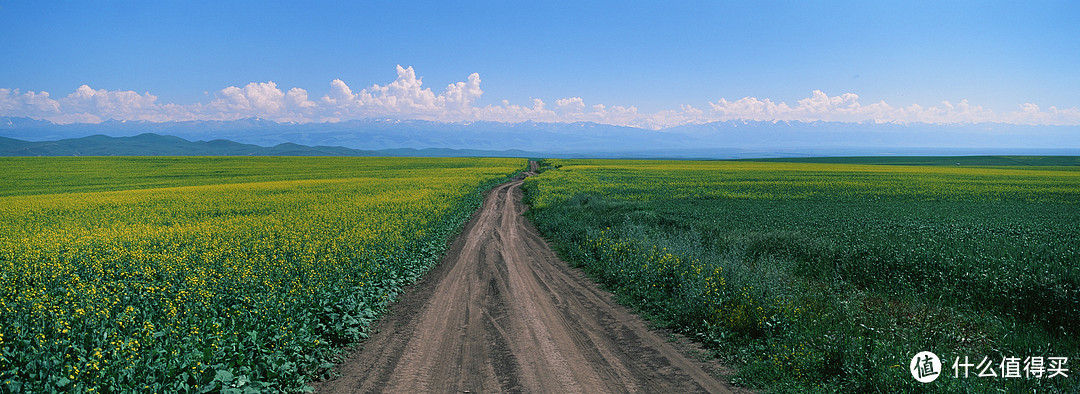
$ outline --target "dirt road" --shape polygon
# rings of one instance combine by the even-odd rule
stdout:
[[[642,320],[618,305],[579,272],[562,263],[522,214],[520,179],[496,187],[454,243],[443,262],[403,296],[377,326],[378,332],[363,344],[361,349],[339,366],[340,378],[314,384],[319,393],[390,392],[591,392],[729,392],[733,389],[704,371],[711,366],[687,357],[684,352],[646,327]]]

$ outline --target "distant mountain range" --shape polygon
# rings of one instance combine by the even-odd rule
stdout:
[[[408,148],[376,150],[360,150],[341,147],[319,146],[312,147],[291,143],[284,143],[269,147],[239,143],[227,140],[189,141],[178,137],[146,133],[130,137],[114,137],[99,135],[55,141],[27,141],[0,137],[0,156],[377,156],[402,157],[537,157],[527,152],[515,150],[495,151],[460,149],[414,149]]]
[[[223,121],[152,122],[111,120],[95,124],[56,124],[48,121],[17,117],[0,117],[1,155],[284,155],[415,156],[420,155],[546,157],[673,157],[720,158],[821,155],[936,154],[1080,154],[1080,126],[1038,126],[1003,124],[968,124],[797,122],[731,121],[686,125],[659,130],[652,130],[592,123],[552,123],[444,122],[372,119],[325,123],[282,123],[257,118]]]

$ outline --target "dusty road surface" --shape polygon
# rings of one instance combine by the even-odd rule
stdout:
[[[575,393],[642,392],[678,393],[695,392],[728,392],[735,390],[706,372],[710,365],[687,357],[679,348],[648,329],[641,319],[627,312],[580,273],[561,262],[522,214],[520,179],[496,187],[453,244],[443,262],[409,290],[377,325],[378,332],[361,345],[361,349],[337,368],[341,376],[329,381],[313,383],[320,393],[398,392],[402,393],[501,392],[566,392]]]

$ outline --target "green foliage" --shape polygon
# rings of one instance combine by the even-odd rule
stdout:
[[[735,381],[776,391],[898,392],[903,391],[1076,390],[1080,381],[1073,378],[1035,379],[951,378],[954,357],[1080,357],[1080,227],[1080,172],[1026,168],[970,168],[726,162],[684,162],[556,160],[560,168],[526,180],[526,196],[532,207],[528,214],[562,254],[647,317],[697,338],[740,369]],[[946,375],[927,386],[915,381],[908,372],[908,361],[923,349],[941,355]]]
[[[212,392],[299,391],[316,375],[325,371],[343,347],[367,336],[368,324],[376,319],[398,292],[437,262],[450,239],[482,202],[483,192],[523,167],[520,160],[505,159],[279,158],[67,158],[8,160],[6,170],[19,176],[0,185],[8,195],[0,198],[0,386],[7,392],[78,391]]]

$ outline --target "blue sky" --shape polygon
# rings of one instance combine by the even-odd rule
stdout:
[[[1080,125],[1080,2],[587,2],[310,2],[132,1],[45,2],[0,0],[0,115],[38,117],[64,122],[121,118],[155,120],[219,119],[258,116],[281,120],[328,121],[360,117],[398,117],[442,120],[589,121],[650,127],[736,118],[795,120],[969,122],[992,121]],[[446,87],[461,82],[462,93]]]

